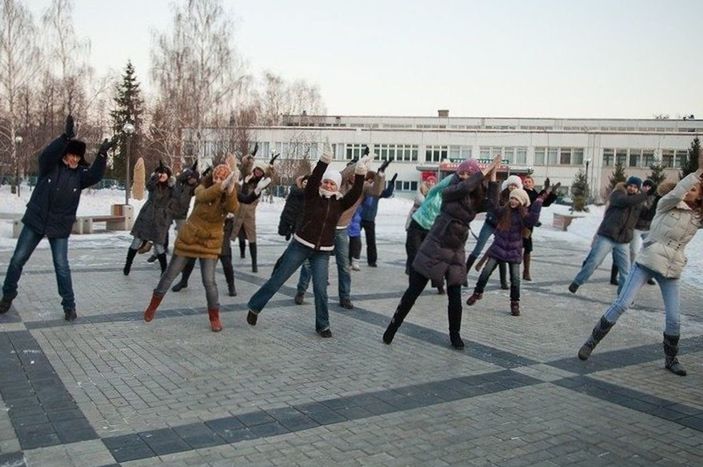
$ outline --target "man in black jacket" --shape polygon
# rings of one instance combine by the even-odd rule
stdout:
[[[17,293],[18,283],[24,266],[43,237],[47,237],[50,244],[59,293],[62,298],[62,303],[66,321],[72,321],[77,317],[75,300],[68,260],[68,238],[71,232],[82,190],[100,181],[104,175],[108,150],[112,147],[113,142],[106,139],[100,147],[94,162],[90,167],[84,157],[87,145],[82,141],[74,139],[76,132],[73,118],[69,115],[66,120],[65,132],[46,147],[39,156],[39,176],[37,185],[32,194],[22,221],[24,225],[19,237],[4,280],[2,298],[0,302],[0,314],[8,311]]]
[[[609,198],[608,205],[603,220],[593,241],[591,249],[583,264],[581,269],[568,288],[570,292],[575,293],[580,286],[586,282],[608,254],[613,250],[613,256],[620,275],[618,294],[629,272],[630,262],[629,244],[633,237],[633,230],[647,195],[648,187],[641,191],[642,183],[641,178],[630,176],[625,183],[625,190],[615,188]]]

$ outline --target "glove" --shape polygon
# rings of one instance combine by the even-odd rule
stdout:
[[[354,157],[354,158],[347,162],[346,166],[348,167],[348,166],[356,164],[358,161],[359,160],[358,157]]]
[[[552,187],[551,192],[556,194],[561,186],[561,182],[558,182]]]
[[[366,174],[368,170],[368,166],[367,165],[370,159],[370,155],[364,155],[356,164],[355,169],[354,171],[355,175],[366,175]]]
[[[276,153],[278,154],[273,155],[269,162],[269,165],[273,165],[275,161],[280,155],[280,153]]]
[[[224,191],[230,191],[231,193],[231,189],[234,185],[234,181],[235,179],[234,177],[235,173],[233,170],[221,183],[221,189],[224,193]]]
[[[368,156],[370,152],[370,150],[368,146],[364,146],[364,147],[363,151],[362,156]]]
[[[167,179],[167,183],[169,187],[174,187],[176,183],[176,178],[173,176],[172,176]]]
[[[543,188],[546,192],[549,189],[550,185],[550,179],[547,177],[545,180]]]
[[[271,178],[265,177],[258,182],[256,187],[255,187],[254,192],[258,197],[264,189],[268,186],[269,186],[271,182]]]
[[[332,160],[332,153],[329,149],[327,145],[326,145],[324,150],[320,158],[320,161],[326,164],[330,164]]]
[[[110,140],[109,141],[106,137],[102,143],[99,148],[98,153],[100,155],[106,156],[109,150],[115,145],[115,141],[114,138]]]
[[[256,142],[253,150],[251,154],[253,156],[255,156],[258,150],[258,142]]]
[[[69,114],[66,118],[65,124],[64,135],[66,139],[71,139],[75,137],[76,136],[76,132],[74,118],[70,115]]]
[[[378,171],[380,173],[384,173],[387,166],[392,162],[390,161],[392,160],[388,159],[384,161],[383,162],[379,168]]]
[[[398,174],[396,172],[391,179],[390,182],[391,186],[392,185],[394,184],[397,178]]]

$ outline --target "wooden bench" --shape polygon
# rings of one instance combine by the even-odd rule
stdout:
[[[97,215],[93,216],[78,216],[73,225],[72,233],[77,234],[91,234],[95,232],[94,224],[99,223],[105,223],[106,227],[106,231],[129,230],[128,221],[126,216],[110,215]]]
[[[563,231],[567,231],[568,226],[570,225],[573,220],[584,216],[579,216],[571,215],[567,214],[553,213],[553,227]]]

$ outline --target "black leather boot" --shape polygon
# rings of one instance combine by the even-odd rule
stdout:
[[[618,278],[618,269],[614,263],[611,267],[611,269],[610,284],[613,285],[617,286],[619,285]]]
[[[686,376],[687,373],[684,367],[678,362],[677,356],[679,349],[678,343],[680,338],[678,335],[669,335],[664,332],[663,337],[664,337],[663,344],[665,355],[665,368],[675,374],[681,376]]]
[[[138,250],[130,248],[128,250],[126,261],[123,269],[123,273],[125,276],[129,275],[133,261],[138,251]]]
[[[398,306],[386,330],[383,335],[383,343],[390,345],[397,331],[401,325],[407,315],[408,311],[403,311],[400,306]]]
[[[606,320],[605,317],[601,317],[599,321],[593,329],[591,335],[585,343],[583,344],[578,353],[579,360],[587,360],[597,345],[608,333],[614,324]]]
[[[167,260],[166,255],[167,254],[163,253],[156,256],[159,262],[162,274],[166,271],[167,265]]]
[[[462,317],[462,312],[461,305],[460,303],[458,309],[452,309],[450,304],[450,309],[448,310],[449,332],[450,341],[453,348],[459,350],[464,349],[464,343],[460,336],[461,321]]]
[[[252,264],[252,272],[256,273],[258,272],[257,257],[257,244],[254,242],[250,242],[249,245],[250,252]]]

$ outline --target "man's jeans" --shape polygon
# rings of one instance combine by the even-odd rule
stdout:
[[[44,236],[34,231],[29,227],[24,226],[18,239],[16,247],[8,268],[3,287],[3,296],[13,299],[17,296],[17,287],[24,266],[41,240]],[[62,305],[64,310],[75,310],[76,307],[68,258],[68,237],[64,238],[50,238],[49,240],[59,293],[62,298]]]
[[[219,304],[218,291],[215,279],[215,273],[216,265],[218,260],[210,258],[199,258],[203,285],[205,289],[208,310],[219,309]],[[155,295],[163,296],[167,293],[171,285],[189,262],[196,260],[174,254],[166,270],[161,277],[159,282],[154,291]]]
[[[622,290],[619,294],[617,300],[609,307],[603,316],[611,323],[615,323],[618,319],[630,306],[636,297],[638,292],[650,278],[654,278],[659,286],[661,291],[665,309],[665,334],[676,336],[680,335],[680,304],[679,283],[678,279],[665,278],[660,274],[635,263],[631,271],[626,280]]]
[[[313,250],[294,239],[289,244],[283,255],[280,259],[280,263],[271,276],[251,298],[248,303],[248,308],[256,314],[260,313],[272,297],[291,276],[298,270],[305,260],[309,260],[312,277],[316,316],[316,330],[320,332],[329,329],[329,318],[327,288],[329,258],[330,252]],[[346,257],[349,251],[344,251],[342,256]]]
[[[628,275],[630,266],[630,252],[628,243],[618,243],[602,235],[597,235],[594,241],[590,251],[583,264],[581,269],[573,281],[579,286],[587,282],[593,273],[600,265],[611,250],[613,253],[613,260],[619,272],[619,277],[618,294],[620,293]]]
[[[351,280],[350,262],[348,254],[349,252],[349,238],[346,227],[345,229],[336,229],[334,251],[338,275],[338,291],[340,302],[344,300],[350,300]],[[309,262],[304,262],[301,271],[297,287],[298,294],[304,294],[308,288],[312,274],[310,268]]]

